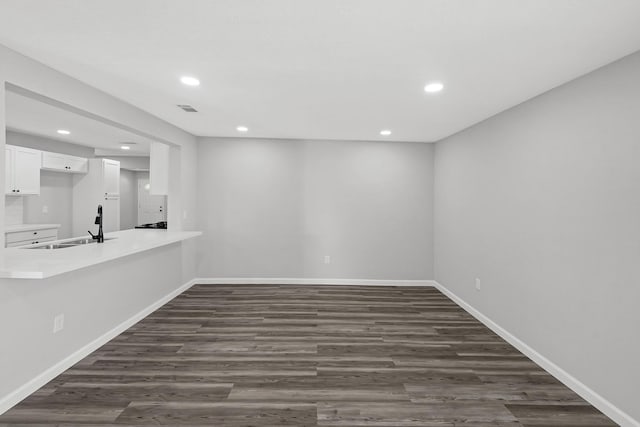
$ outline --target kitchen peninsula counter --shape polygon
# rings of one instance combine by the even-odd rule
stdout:
[[[0,255],[0,278],[23,279],[43,279],[70,272],[156,248],[176,243],[199,236],[203,233],[196,231],[174,231],[160,230],[134,229],[109,233],[105,233],[105,243],[93,243],[58,249],[30,249],[30,247],[41,246],[37,244],[18,248],[5,248]],[[71,238],[48,243],[55,243],[75,240],[78,238]]]

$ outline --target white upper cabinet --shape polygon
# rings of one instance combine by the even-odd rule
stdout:
[[[5,193],[15,195],[14,178],[14,151],[12,147],[6,144],[5,151]]]
[[[120,162],[118,161],[107,159],[102,159],[104,193],[106,198],[119,196],[120,192]]]
[[[31,149],[17,146],[6,145],[5,152],[6,157],[5,164],[6,169],[5,176],[5,193],[8,195],[31,195],[40,194],[40,179],[41,157],[41,151]]]
[[[73,173],[87,173],[88,169],[88,159],[74,156],[50,152],[42,152],[42,169],[54,171]]]

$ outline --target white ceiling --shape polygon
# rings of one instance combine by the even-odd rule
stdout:
[[[436,141],[554,87],[640,49],[640,0],[165,0],[118,0],[102,1],[58,0],[0,0],[0,43],[36,59],[148,111],[196,135],[335,139]],[[442,80],[446,86],[442,93],[429,96],[421,89],[430,80]],[[184,87],[177,79],[184,74],[196,75],[203,82],[199,88]],[[196,114],[184,113],[175,104],[191,104],[200,111]],[[251,132],[239,136],[236,125],[247,125]],[[391,137],[380,137],[379,130],[392,129]]]
[[[6,125],[8,129],[74,144],[96,148],[96,154],[125,156],[140,155],[149,156],[151,141],[127,131],[106,124],[8,90],[6,94]],[[130,150],[121,150],[120,145],[134,142]],[[61,129],[70,131],[70,135],[61,135],[56,132]]]

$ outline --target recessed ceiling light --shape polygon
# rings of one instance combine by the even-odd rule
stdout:
[[[199,78],[198,80],[197,78],[190,76],[182,76],[180,79],[180,81],[184,84],[188,86],[199,86],[200,84]]]
[[[381,130],[380,133],[380,135],[384,136],[388,136],[392,134],[391,130]]]
[[[239,132],[248,132],[248,127],[244,126],[237,126],[236,129]]]
[[[424,87],[424,91],[428,93],[436,93],[442,91],[444,87],[443,83],[439,82],[432,82],[428,84]]]
[[[121,147],[119,147],[123,150],[129,150],[132,148],[128,145],[121,145]]]
[[[57,133],[63,135],[69,135],[70,133],[70,131],[62,129],[57,130]]]

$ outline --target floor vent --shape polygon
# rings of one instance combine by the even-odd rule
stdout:
[[[192,106],[190,105],[176,105],[180,108],[186,112],[194,113],[198,111]]]

